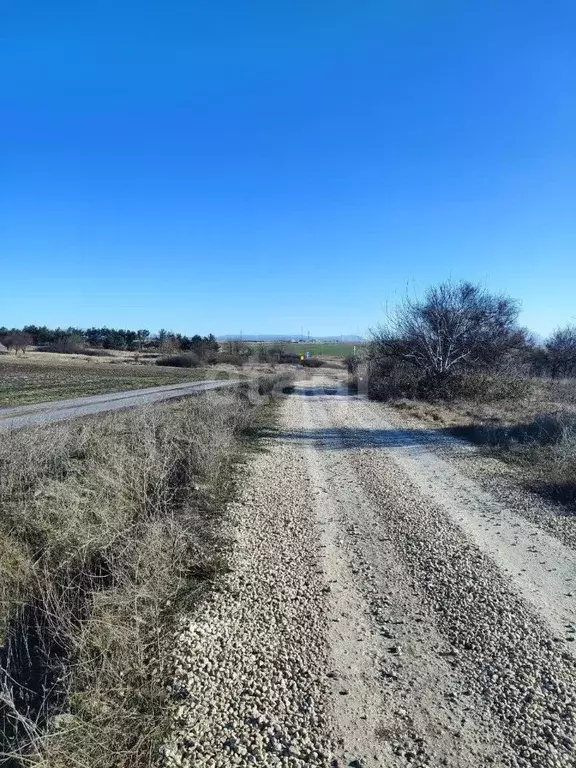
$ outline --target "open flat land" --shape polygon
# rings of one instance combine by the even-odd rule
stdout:
[[[354,354],[354,349],[357,353],[367,344],[346,342],[340,343],[308,343],[302,342],[293,343],[281,342],[280,344],[286,353],[300,354],[304,354],[308,351],[312,355],[326,357],[346,357]],[[270,343],[266,343],[261,346],[274,346]]]
[[[17,358],[13,355],[0,355],[0,407],[19,405],[127,390],[161,386],[205,379],[229,378],[230,373],[217,367],[190,369],[169,368],[137,363],[123,355],[103,358],[89,358],[78,356],[30,352],[26,356]]]

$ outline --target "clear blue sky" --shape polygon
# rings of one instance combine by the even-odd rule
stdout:
[[[541,334],[576,317],[576,7],[572,1],[492,0],[359,0],[167,0],[29,1],[0,2],[0,255],[0,324],[99,325],[160,328],[184,332],[297,332],[302,327],[314,335],[364,332],[379,321],[385,302],[443,279],[470,278],[523,301],[522,321]]]

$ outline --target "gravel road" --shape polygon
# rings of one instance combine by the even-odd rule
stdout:
[[[572,651],[576,634],[575,559],[573,550],[511,511],[427,447],[426,439],[390,423],[386,407],[346,395],[333,380],[316,375],[296,389],[283,405],[281,431],[249,465],[242,494],[228,509],[227,524],[233,540],[229,572],[193,617],[182,617],[175,640],[174,676],[169,685],[173,700],[173,735],[165,747],[165,766],[352,766],[453,766],[522,766],[533,768],[576,766],[576,660]]]
[[[0,409],[0,431],[34,426],[112,411],[153,404],[176,398],[194,395],[204,391],[238,385],[240,380],[218,380],[187,383],[82,397]]]

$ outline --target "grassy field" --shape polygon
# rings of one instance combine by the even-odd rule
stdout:
[[[127,390],[159,386],[205,379],[228,378],[228,373],[212,368],[184,369],[170,369],[148,365],[127,364],[123,362],[96,362],[76,359],[66,360],[57,355],[43,354],[39,357],[17,358],[5,355],[0,357],[0,407],[19,405]]]
[[[351,343],[347,342],[339,343],[285,343],[281,345],[286,353],[304,354],[308,351],[311,355],[318,356],[345,357],[353,354],[356,347],[356,352],[360,351],[365,344],[359,343]],[[270,344],[266,344],[262,346],[273,346]]]

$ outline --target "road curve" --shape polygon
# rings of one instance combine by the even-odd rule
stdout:
[[[173,399],[194,395],[210,390],[236,386],[242,382],[239,380],[209,380],[211,381],[189,382],[180,384],[117,392],[35,404],[0,409],[0,432],[15,429],[74,419],[74,418],[158,403]]]

